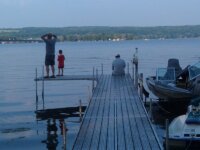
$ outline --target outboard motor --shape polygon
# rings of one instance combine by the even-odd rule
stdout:
[[[175,76],[177,76],[182,70],[181,66],[180,68],[179,60],[175,58],[172,58],[168,60],[168,64],[167,68],[175,68]]]

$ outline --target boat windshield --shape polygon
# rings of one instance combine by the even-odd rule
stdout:
[[[156,74],[156,78],[159,82],[161,80],[164,81],[173,81],[171,82],[175,81],[175,68],[158,68]]]
[[[200,62],[197,63],[193,65],[188,68],[189,74],[189,79],[191,80],[199,76],[200,74]]]

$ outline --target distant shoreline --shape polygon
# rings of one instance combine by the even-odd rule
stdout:
[[[192,38],[180,38],[166,39],[162,38],[156,39],[143,39],[127,40],[121,39],[105,40],[89,40],[85,41],[87,40],[77,41],[57,41],[60,42],[110,42],[108,41],[113,42],[128,41],[145,40],[143,41],[154,40],[169,40],[184,39],[200,39],[200,37],[195,37],[197,38],[190,37]],[[13,40],[9,41],[0,41],[0,44],[15,44],[30,43],[43,43],[43,41],[41,40]]]
[[[39,27],[15,28],[0,28],[0,43],[22,43],[20,42],[25,43],[42,42],[40,37],[42,35],[50,32],[56,34],[58,38],[58,41],[112,41],[133,40],[137,40],[160,39],[173,39],[196,38],[200,38],[200,25],[194,25],[192,26],[175,26],[141,27],[107,27],[101,26],[97,27],[93,26],[89,27],[67,27],[57,28]]]

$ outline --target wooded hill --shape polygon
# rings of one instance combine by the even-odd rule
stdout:
[[[196,25],[194,26],[169,26],[147,27],[115,27],[99,26],[77,27],[64,27],[58,28],[40,27],[36,27],[14,28],[0,28],[0,39],[1,41],[8,40],[40,40],[41,35],[51,32],[57,35],[60,41],[90,41],[97,40],[95,41],[102,40],[111,40],[115,39],[122,40],[148,39],[163,39],[186,38],[195,38],[200,37],[200,25]]]

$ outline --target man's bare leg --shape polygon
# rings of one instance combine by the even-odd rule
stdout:
[[[49,76],[49,67],[50,66],[46,65],[46,72],[48,78]]]
[[[52,76],[55,76],[55,69],[53,64],[51,67],[52,72]]]

